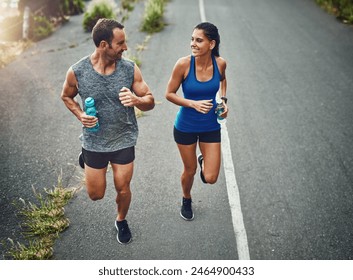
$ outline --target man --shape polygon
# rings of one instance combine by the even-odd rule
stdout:
[[[111,163],[116,191],[117,215],[115,225],[118,231],[117,239],[120,244],[128,244],[131,240],[131,233],[126,218],[131,200],[130,184],[133,173],[133,163],[135,156],[135,146],[137,141],[138,131],[137,121],[134,111],[134,106],[143,111],[154,109],[154,98],[137,65],[121,56],[127,48],[124,26],[115,20],[107,19],[99,19],[92,31],[92,37],[96,48],[92,54],[83,58],[69,68],[62,90],[61,97],[67,108],[76,116],[83,126],[82,149],[81,159],[84,164],[86,186],[89,197],[93,200],[98,200],[104,197],[106,186],[106,174],[108,163]],[[98,113],[97,117],[86,115],[84,101],[89,97],[93,97]],[[81,97],[83,109],[75,99],[78,93]],[[99,123],[98,131],[89,130]]]

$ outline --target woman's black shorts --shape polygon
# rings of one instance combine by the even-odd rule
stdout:
[[[82,148],[82,154],[85,164],[92,168],[99,169],[106,168],[109,162],[117,164],[128,164],[134,161],[135,157],[135,146],[116,151],[112,152],[98,152],[88,151]]]
[[[179,144],[186,145],[190,145],[196,143],[197,141],[205,143],[220,143],[221,141],[221,129],[217,130],[208,132],[202,132],[192,133],[184,132],[177,130],[174,126],[174,132],[173,130],[174,138],[175,142]]]

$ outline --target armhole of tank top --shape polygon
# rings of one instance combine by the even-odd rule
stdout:
[[[191,72],[193,72],[193,74],[196,78],[195,67],[194,68],[195,63],[195,60],[193,56],[191,54],[190,58],[190,62],[188,74],[186,76],[183,80],[182,82],[186,81],[189,77]]]
[[[219,69],[216,58],[213,54],[212,57],[214,70],[214,74],[215,74],[217,70],[217,72],[220,80],[221,82],[222,76]]]

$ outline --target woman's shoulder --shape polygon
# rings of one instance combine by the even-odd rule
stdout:
[[[182,57],[177,60],[176,65],[180,67],[189,67],[191,59],[191,55],[186,56]]]
[[[174,67],[173,73],[179,73],[179,75],[183,77],[184,80],[186,77],[190,67],[191,55],[187,55],[189,56],[185,56],[178,59]]]
[[[223,57],[219,56],[217,58],[216,56],[217,65],[218,63],[219,67],[225,67],[227,63],[225,59]]]
[[[222,81],[223,80],[225,76],[225,72],[226,70],[227,64],[225,59],[219,56],[218,57],[214,57],[216,58],[216,62],[220,73],[222,77]]]

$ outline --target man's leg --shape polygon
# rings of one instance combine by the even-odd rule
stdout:
[[[87,165],[85,165],[85,176],[86,186],[89,197],[93,200],[98,200],[103,198],[105,193],[106,187],[106,176],[107,168],[98,169],[92,168]]]
[[[117,193],[116,201],[117,205],[117,221],[124,221],[128,212],[131,200],[131,196],[130,183],[132,178],[134,165],[133,162],[126,164],[111,164],[113,170],[114,182]]]

